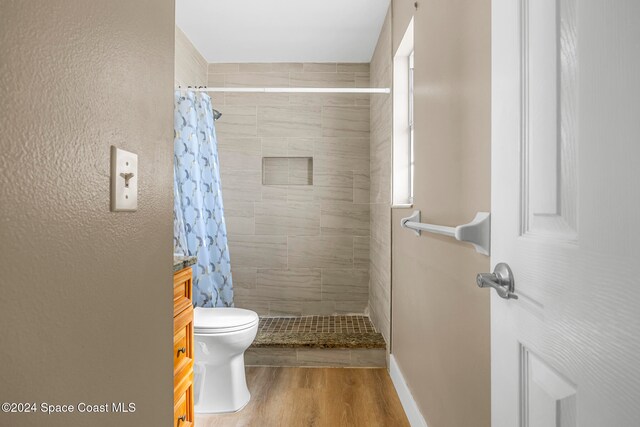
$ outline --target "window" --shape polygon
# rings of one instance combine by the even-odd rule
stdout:
[[[414,51],[412,50],[408,59],[409,64],[408,79],[408,121],[410,146],[409,149],[409,201],[412,205],[414,196],[414,107]]]
[[[394,59],[393,106],[393,159],[392,192],[393,206],[400,207],[413,205],[414,189],[414,135],[415,131],[414,118],[414,96],[413,91],[414,57],[413,34],[413,19],[409,25],[401,42]]]

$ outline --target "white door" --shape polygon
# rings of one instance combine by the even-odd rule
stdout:
[[[502,299],[491,289],[492,352],[492,427],[640,427],[640,0],[492,0],[492,266],[506,262],[514,273],[516,299]]]

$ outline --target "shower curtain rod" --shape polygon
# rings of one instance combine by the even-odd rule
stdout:
[[[387,88],[326,88],[304,87],[202,87],[200,88],[177,88],[180,90],[190,90],[198,92],[229,92],[252,93],[357,93],[372,94],[376,93],[389,94],[391,89]]]

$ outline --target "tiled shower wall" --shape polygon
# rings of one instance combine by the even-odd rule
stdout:
[[[369,302],[371,320],[379,331],[383,334],[387,342],[390,343],[391,293],[391,189],[392,117],[392,95],[373,94],[371,98],[371,149],[370,153],[371,187],[370,199],[371,205],[371,254],[370,272],[371,276]],[[371,62],[371,83],[373,87],[392,87],[391,18],[388,12]]]
[[[213,106],[224,114],[216,123],[224,200],[234,284],[236,306],[254,310],[263,315],[292,315],[348,313],[364,313],[368,305],[369,289],[370,189],[369,185],[370,143],[370,95],[353,94],[213,93]],[[369,64],[303,63],[269,63],[265,64],[208,64],[208,86],[247,87],[369,87]],[[313,185],[262,185],[262,157],[313,157]]]
[[[190,86],[201,86],[206,85],[207,79],[207,73],[208,63],[190,41],[181,29],[175,26],[175,53],[174,82],[176,87],[179,86],[185,87]]]

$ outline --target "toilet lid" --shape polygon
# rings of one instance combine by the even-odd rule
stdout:
[[[196,307],[194,310],[194,332],[199,333],[213,333],[230,332],[245,329],[250,327],[257,323],[259,319],[257,313],[250,310],[235,308],[210,308]]]

